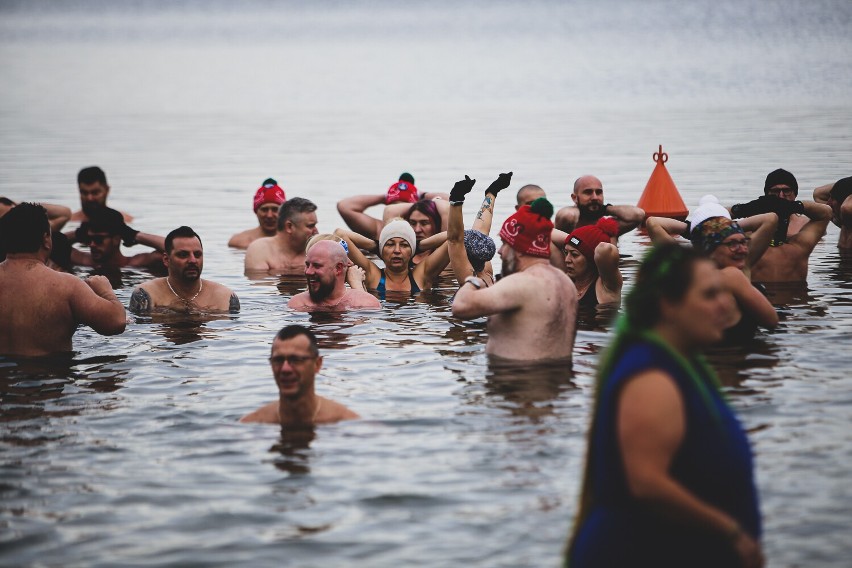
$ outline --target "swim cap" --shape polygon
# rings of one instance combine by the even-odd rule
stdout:
[[[493,239],[479,231],[469,229],[464,231],[464,244],[468,258],[473,268],[476,272],[480,272],[484,269],[485,263],[494,257],[496,250],[496,246]]]
[[[553,214],[553,207],[547,199],[543,197],[535,200],[529,205],[523,205],[503,223],[500,232],[500,237],[516,251],[532,256],[544,258],[549,258],[550,254],[551,233],[554,227],[549,217]]]
[[[796,196],[798,193],[798,184],[796,179],[793,174],[783,169],[779,168],[768,174],[765,181],[764,192],[777,185],[786,185],[794,190]]]
[[[380,235],[379,242],[379,254],[381,257],[381,252],[386,242],[390,239],[398,237],[402,238],[408,242],[412,250],[416,250],[416,238],[414,230],[407,221],[398,218],[385,225]]]
[[[726,217],[711,217],[701,223],[693,229],[690,236],[690,240],[695,248],[707,255],[711,254],[728,236],[735,234],[745,234],[737,223]]]
[[[412,183],[401,180],[391,185],[387,192],[386,200],[386,204],[389,204],[397,202],[407,202],[412,203],[417,202],[419,198],[416,186]]]
[[[262,204],[269,202],[275,203],[279,205],[283,203],[286,199],[284,190],[280,187],[274,179],[268,178],[263,182],[262,186],[258,188],[255,194],[253,202],[253,208],[255,212],[259,209]]]
[[[575,229],[568,237],[566,241],[566,246],[571,245],[581,252],[589,261],[594,261],[594,252],[596,247],[601,243],[610,243],[612,237],[618,236],[618,222],[611,217],[602,217],[593,225],[588,225]]]
[[[843,203],[847,197],[852,194],[852,177],[847,177],[836,181],[830,192],[831,197],[839,203]]]
[[[696,227],[704,221],[712,217],[721,217],[732,218],[729,213],[719,202],[717,197],[709,194],[704,196],[700,199],[699,204],[690,214],[685,221],[692,227]]]

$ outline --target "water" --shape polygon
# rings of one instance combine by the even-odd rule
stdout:
[[[446,191],[467,172],[484,186],[500,171],[514,170],[516,184],[539,183],[559,206],[567,204],[572,180],[583,173],[598,174],[612,203],[635,203],[653,167],[651,155],[660,143],[670,155],[668,168],[688,204],[711,191],[727,204],[758,193],[766,173],[781,166],[797,174],[803,198],[816,186],[850,174],[849,3],[643,3],[488,3],[326,4],[315,6],[257,1],[234,7],[224,3],[81,2],[59,9],[47,3],[0,5],[0,195],[76,205],[75,174],[81,167],[97,163],[108,173],[111,205],[132,212],[136,228],[161,234],[188,223],[204,237],[205,276],[235,289],[244,307],[237,317],[132,319],[124,335],[104,339],[85,327],[76,334],[74,359],[32,362],[0,360],[0,565],[90,566],[127,565],[556,566],[575,511],[595,364],[609,336],[609,323],[586,316],[578,333],[573,368],[505,370],[487,363],[483,321],[460,322],[450,316],[451,281],[409,303],[388,302],[381,313],[295,314],[285,308],[301,281],[249,280],[242,275],[242,253],[225,248],[228,236],[253,224],[250,199],[262,178],[276,177],[290,196],[308,196],[320,206],[320,230],[329,231],[341,223],[334,206],[340,195],[383,191],[400,171],[412,171],[421,190]],[[807,289],[773,289],[783,322],[748,349],[714,353],[713,360],[754,443],[766,531],[764,546],[771,566],[843,566],[849,557],[852,385],[848,370],[852,315],[852,259],[839,256],[834,226],[814,252]],[[366,419],[284,436],[273,426],[236,424],[239,417],[276,396],[266,357],[274,332],[292,322],[312,324],[326,358],[318,392],[347,404]],[[633,232],[621,240],[628,287],[647,239]],[[117,295],[125,303],[143,273],[128,272]],[[500,196],[495,224],[512,212],[511,196]]]

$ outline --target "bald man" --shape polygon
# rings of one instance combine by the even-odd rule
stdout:
[[[619,236],[632,230],[641,224],[645,217],[645,212],[638,207],[626,205],[613,205],[605,203],[602,182],[597,177],[590,175],[584,175],[576,180],[573,187],[572,198],[574,205],[562,208],[556,214],[554,223],[556,228],[569,234],[576,228],[588,225],[594,225],[602,216],[611,216],[617,220],[619,227]]]
[[[347,270],[360,271],[360,278],[364,277],[363,271],[356,266],[349,267],[346,251],[340,243],[332,240],[322,240],[316,242],[306,254],[305,265],[305,275],[307,283],[307,291],[293,296],[287,305],[292,309],[302,311],[340,311],[350,309],[379,309],[381,305],[378,299],[365,291],[345,288]]]

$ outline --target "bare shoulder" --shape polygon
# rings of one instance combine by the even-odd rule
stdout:
[[[226,246],[242,249],[246,249],[257,237],[255,233],[256,229],[252,228],[233,235],[228,242]]]
[[[349,290],[347,293],[347,306],[352,308],[375,309],[381,309],[381,304],[377,298],[368,292],[361,290]]]
[[[302,292],[295,295],[289,300],[288,304],[288,308],[296,310],[306,310],[310,305],[307,300],[308,296],[308,292]]]
[[[326,423],[347,420],[353,420],[362,418],[357,413],[340,403],[324,397],[318,397],[321,399],[323,407],[323,412],[320,414],[318,422]]]
[[[139,253],[129,258],[128,266],[133,267],[147,267],[153,265],[159,265],[163,263],[163,252],[151,252]]]
[[[278,414],[279,405],[278,401],[273,401],[242,417],[238,422],[245,423],[280,423],[280,419]]]

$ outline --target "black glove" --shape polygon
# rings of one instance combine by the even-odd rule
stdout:
[[[800,201],[789,201],[780,197],[771,195],[765,195],[754,200],[744,204],[736,204],[731,209],[732,216],[736,219],[749,217],[760,214],[770,212],[776,213],[781,218],[787,219],[792,213],[804,213],[804,204]]]
[[[474,184],[477,180],[469,178],[469,176],[465,175],[465,179],[456,182],[450,193],[450,204],[460,204],[464,202],[465,195],[471,191]]]
[[[490,193],[496,197],[501,190],[506,188],[510,185],[513,172],[507,173],[501,173],[495,181],[491,183],[489,187],[486,189],[486,193]]]
[[[137,244],[136,237],[139,231],[135,230],[127,225],[122,223],[120,230],[120,235],[123,241],[124,245],[129,247]]]
[[[89,226],[87,222],[83,222],[75,231],[75,241],[81,244],[86,245],[90,244],[89,230]]]

